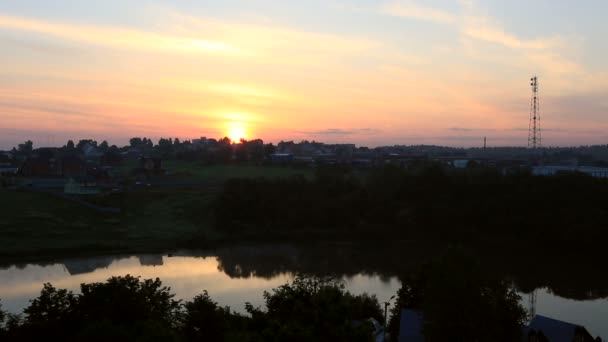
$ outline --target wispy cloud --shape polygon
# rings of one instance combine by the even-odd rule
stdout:
[[[358,134],[376,134],[382,132],[379,130],[371,128],[350,129],[328,128],[330,129],[318,130],[306,131],[302,131],[296,132],[302,134],[316,135],[335,136],[351,135]]]
[[[395,0],[381,6],[381,13],[392,16],[407,18],[440,23],[455,23],[458,17],[449,12],[434,8],[421,5],[409,0]]]
[[[333,60],[339,61],[342,56],[356,55],[373,50],[377,45],[375,41],[332,34],[301,31],[271,26],[234,23],[210,18],[190,16],[179,12],[168,10],[158,31],[149,31],[131,28],[122,28],[54,22],[31,18],[18,17],[0,14],[0,28],[30,32],[90,44],[120,48],[142,50],[156,52],[199,54],[223,57],[242,57],[250,63],[261,63],[281,65],[304,64],[308,65],[327,63]]]
[[[215,19],[190,16],[180,12],[168,11],[170,20],[166,30],[178,32],[186,36],[198,37],[202,32],[213,37],[221,37],[221,40],[248,51],[255,52],[250,60],[264,61],[279,64],[301,63],[312,64],[316,62],[325,64],[343,56],[358,55],[367,52],[372,52],[378,47],[378,43],[372,40],[327,33],[312,32],[265,25],[246,24],[221,21]]]
[[[524,38],[509,32],[497,19],[486,14],[480,14],[476,8],[473,0],[461,1],[464,11],[461,27],[461,34],[464,39],[482,44],[493,44],[500,47],[506,48],[519,55],[523,60],[539,69],[545,70],[552,73],[564,73],[581,72],[583,68],[570,58],[574,47],[578,45],[575,37],[557,34],[549,36],[539,36],[532,38]],[[471,49],[471,43],[466,46]],[[480,46],[479,50],[485,50]]]
[[[495,129],[491,128],[480,128],[460,127],[451,127],[447,129],[455,132],[472,132],[481,131],[479,132],[486,131],[495,131]]]
[[[144,31],[126,28],[117,28],[59,23],[35,19],[0,15],[0,27],[15,30],[29,31],[53,36],[64,39],[73,40],[98,45],[105,45],[157,51],[166,51],[200,53],[228,56],[237,56],[248,55],[252,53],[217,40],[197,38]]]

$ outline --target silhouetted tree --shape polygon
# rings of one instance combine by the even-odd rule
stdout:
[[[235,145],[235,157],[237,161],[242,162],[246,161],[249,159],[248,152],[248,142],[245,138],[241,138],[239,143]]]
[[[363,321],[370,318],[382,319],[382,311],[378,302],[374,296],[355,296],[346,291],[342,283],[328,278],[313,278],[297,277],[292,283],[281,286],[273,291],[264,293],[266,312],[255,309],[251,306],[247,307],[258,327],[262,328],[262,337],[276,341],[369,341],[372,335],[371,326],[364,324],[358,327],[354,326],[355,321]]]
[[[84,146],[88,144],[95,147],[98,145],[96,141],[91,139],[81,139],[76,146],[77,149],[81,150],[85,147]]]
[[[99,143],[99,148],[102,152],[106,152],[109,148],[109,145],[107,141],[105,139],[100,145]]]
[[[264,156],[268,158],[271,155],[275,153],[276,153],[276,147],[271,143],[264,145]]]
[[[130,138],[129,142],[131,147],[139,147],[143,143],[142,139],[138,137],[133,137],[135,138]]]
[[[233,153],[232,146],[230,138],[226,137],[220,139],[217,144],[217,151],[215,152],[217,161],[225,163],[231,161]]]
[[[424,334],[428,341],[517,341],[521,339],[522,326],[526,317],[526,312],[519,302],[521,298],[506,281],[480,270],[478,263],[461,251],[457,250],[451,252],[424,268],[417,275],[402,278],[402,286],[398,292],[396,304],[392,310],[391,329],[392,334],[398,334],[400,311],[405,308],[421,311],[425,321]]]
[[[262,140],[260,139],[254,139],[256,140],[251,140],[247,142],[247,152],[250,160],[257,163],[261,162],[264,158],[265,152],[264,150],[265,146]]]
[[[204,293],[195,297],[192,301],[186,302],[184,306],[186,310],[184,318],[184,326],[183,328],[188,339],[194,341],[223,341],[227,326],[226,321],[229,314],[229,309],[225,309],[220,307],[211,299],[206,290]]]
[[[33,149],[33,142],[30,140],[29,140],[22,144],[19,144],[18,147],[18,152],[24,155],[28,156],[32,153]]]

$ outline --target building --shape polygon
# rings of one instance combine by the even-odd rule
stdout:
[[[529,324],[527,328],[527,333],[528,341],[545,342],[592,342],[601,341],[601,339],[594,339],[584,327],[578,325],[557,320],[539,315],[536,315]]]
[[[573,173],[577,172],[582,173],[589,175],[593,177],[602,178],[608,178],[608,168],[604,168],[587,166],[540,166],[532,168],[532,174],[542,176],[548,176],[555,175],[561,173]]]
[[[59,166],[62,177],[80,177],[86,175],[86,165],[82,158],[78,156],[74,155],[72,156],[66,156],[59,159]]]
[[[423,335],[423,331],[424,321],[422,313],[413,310],[403,309],[400,314],[400,325],[398,342],[424,342],[425,340]]]
[[[0,167],[0,176],[13,176],[17,174],[19,169],[15,167]]]
[[[271,154],[269,157],[270,161],[274,164],[289,164],[294,161],[294,155],[290,153],[274,153],[276,154]]]
[[[92,195],[100,193],[100,190],[97,183],[93,177],[71,177],[67,182],[64,187],[64,193],[74,195]]]
[[[162,158],[157,158],[143,157],[139,159],[139,167],[135,168],[131,171],[131,174],[137,177],[143,177],[148,178],[154,176],[161,176],[165,175],[165,171],[162,167]]]
[[[31,177],[61,177],[62,173],[59,162],[55,158],[43,157],[35,157],[31,158],[28,158],[23,164],[20,169],[20,173],[24,176]]]

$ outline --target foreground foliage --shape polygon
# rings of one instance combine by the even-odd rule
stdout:
[[[423,313],[425,323],[423,331],[427,341],[495,341],[500,342],[519,341],[526,318],[526,311],[520,304],[521,296],[504,280],[482,271],[476,261],[460,250],[450,250],[447,254],[424,267],[420,272],[402,277],[402,285],[397,294],[396,304],[393,309],[389,329],[394,334],[398,334],[401,309],[406,308]]]
[[[110,340],[129,341],[345,341],[370,341],[372,337],[371,326],[365,325],[356,326],[352,322],[365,320],[371,317],[380,319],[382,314],[376,297],[366,295],[354,296],[344,289],[343,285],[336,281],[318,278],[296,278],[293,283],[284,285],[264,295],[266,306],[264,310],[246,303],[249,317],[234,313],[227,307],[223,308],[217,305],[206,292],[185,303],[176,300],[168,287],[163,286],[160,280],[144,280],[128,275],[124,277],[113,277],[104,283],[81,284],[81,295],[64,289],[57,289],[50,284],[45,284],[39,297],[33,299],[21,315],[7,315],[0,309],[0,337],[8,341],[64,340],[71,341],[106,341]]]

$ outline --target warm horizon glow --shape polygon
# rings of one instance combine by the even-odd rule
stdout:
[[[227,136],[233,143],[237,143],[242,139],[247,139],[246,131],[245,128],[242,123],[234,122],[229,123],[229,128],[227,132]]]
[[[169,2],[108,0],[103,2],[59,0],[48,2],[29,0],[4,0],[0,5],[0,48],[3,58],[0,68],[0,150],[10,148],[27,139],[33,140],[36,147],[65,144],[68,139],[93,139],[123,146],[130,137],[178,137],[183,140],[203,137],[245,139],[263,138],[266,142],[301,139],[372,146],[402,144],[431,144],[453,146],[480,146],[486,136],[489,146],[526,146],[530,90],[528,79],[535,75],[539,76],[543,141],[546,146],[608,143],[608,104],[604,96],[608,89],[605,37],[608,31],[602,14],[608,12],[608,3],[541,0],[532,3],[522,0],[380,0],[274,2],[262,0],[222,2],[197,2],[178,0]],[[544,13],[540,18],[529,13]]]

